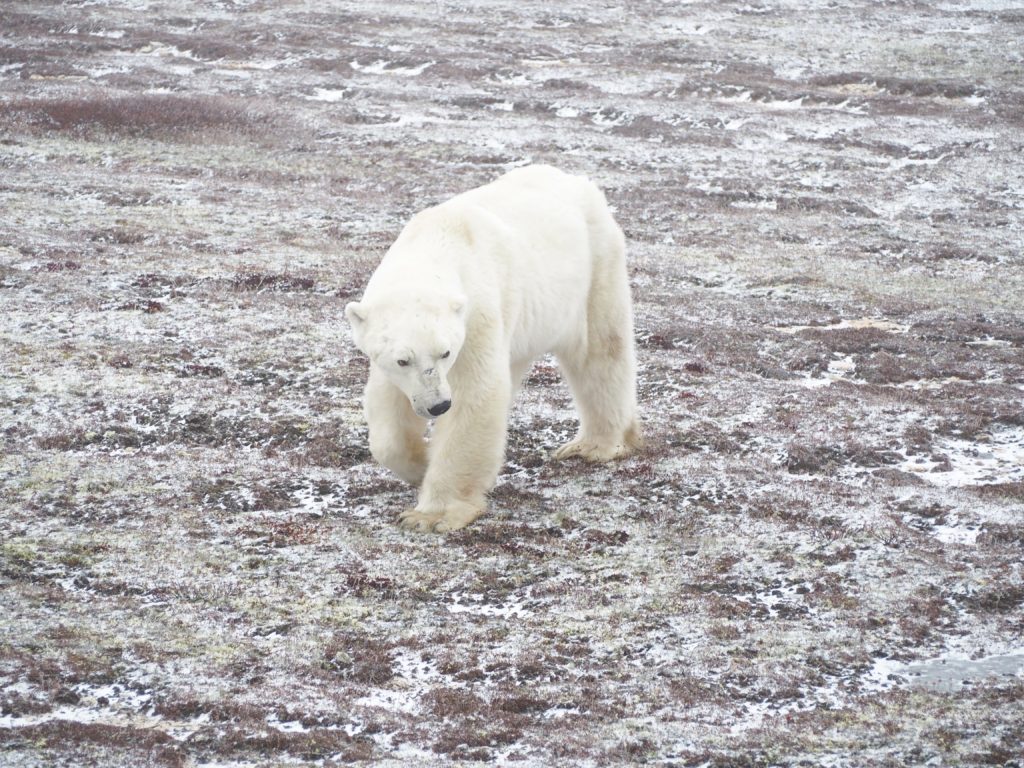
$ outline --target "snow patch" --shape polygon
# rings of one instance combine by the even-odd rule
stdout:
[[[945,488],[1018,482],[1024,481],[1024,427],[1011,427],[992,431],[985,441],[948,437],[937,439],[929,456],[912,456],[897,467],[903,471],[914,473],[931,483]]]
[[[737,599],[750,605],[756,605],[764,607],[768,612],[769,617],[775,618],[781,615],[786,607],[804,606],[804,601],[802,596],[813,591],[814,585],[808,582],[800,582],[792,584],[779,586],[756,592],[750,595],[738,595]]]
[[[174,45],[170,45],[157,41],[152,41],[136,50],[138,54],[153,55],[163,57],[186,58],[197,62],[201,60],[193,54],[191,50],[183,50]]]
[[[823,325],[804,325],[776,326],[775,330],[785,333],[792,334],[807,330],[831,330],[871,328],[896,333],[907,333],[910,326],[879,318],[856,318],[840,320],[834,323]]]
[[[88,33],[91,36],[112,39],[122,39],[126,34],[126,30],[95,30]]]
[[[85,724],[98,724],[124,727],[157,729],[180,741],[186,739],[202,727],[209,719],[209,714],[204,714],[186,721],[166,719],[156,713],[152,705],[152,693],[119,684],[94,685],[83,683],[71,687],[77,699],[75,703],[62,705],[47,712],[22,715],[14,714],[0,714],[0,728],[24,728],[52,722],[75,722]],[[27,683],[19,682],[3,688],[2,693],[30,693],[35,689]]]
[[[326,489],[317,485],[312,485],[295,490],[292,495],[296,503],[291,511],[308,514],[317,517],[321,517],[331,508],[343,508],[344,500],[348,486],[342,479],[336,489]]]
[[[809,372],[805,372],[797,381],[800,386],[811,389],[815,389],[828,386],[841,379],[849,379],[850,375],[856,370],[856,364],[852,355],[843,355],[839,353],[834,353],[834,359],[829,362],[826,370],[821,376],[815,376]]]
[[[421,711],[420,698],[426,691],[443,679],[434,661],[423,659],[418,652],[407,649],[399,649],[392,660],[392,669],[396,672],[389,688],[373,688],[365,695],[352,702],[359,706],[373,707],[408,714],[416,714]]]
[[[705,36],[716,28],[711,25],[703,23],[691,21],[677,21],[668,25],[667,30],[679,34],[697,36]]]
[[[395,66],[393,62],[383,59],[379,59],[370,64],[364,65],[357,60],[350,61],[351,68],[360,73],[376,75],[395,75],[403,77],[412,77],[420,75],[428,68],[434,65],[436,62],[430,61],[414,66]]]
[[[330,88],[316,87],[312,95],[307,95],[303,97],[307,100],[329,102],[338,102],[347,98],[349,94],[349,90],[342,88]]]
[[[478,593],[470,593],[462,591],[451,594],[451,602],[445,606],[447,611],[454,614],[465,613],[487,617],[507,619],[516,618],[526,618],[534,615],[534,611],[527,607],[528,595],[512,595],[502,602],[496,603],[487,602],[485,595]]]

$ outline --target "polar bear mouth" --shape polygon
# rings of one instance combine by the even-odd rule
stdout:
[[[418,397],[410,399],[413,409],[418,416],[425,419],[434,419],[439,417],[448,412],[452,406],[452,402],[450,397],[445,397],[443,393],[438,393],[431,397]]]

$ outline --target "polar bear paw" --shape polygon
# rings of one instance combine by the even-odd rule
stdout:
[[[588,461],[602,463],[625,457],[633,452],[631,446],[625,443],[602,444],[585,440],[575,440],[562,446],[555,451],[552,456],[556,460],[563,460],[576,457],[582,458]]]
[[[411,530],[440,533],[457,530],[464,528],[478,518],[484,510],[466,502],[454,502],[443,509],[434,511],[421,511],[417,509],[408,509],[399,515],[400,525],[404,528]]]

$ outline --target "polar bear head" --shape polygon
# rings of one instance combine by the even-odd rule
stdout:
[[[448,374],[459,355],[465,339],[466,300],[462,297],[407,298],[391,296],[386,299],[348,303],[345,312],[351,326],[355,343],[381,372],[407,396],[416,414],[423,418],[435,418],[445,413],[452,405],[452,395],[448,380]]]

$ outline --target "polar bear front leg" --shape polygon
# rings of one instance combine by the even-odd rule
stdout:
[[[464,528],[486,511],[486,494],[493,487],[504,458],[510,390],[510,382],[504,378],[488,392],[468,394],[453,390],[453,408],[435,423],[429,449],[430,459],[416,507],[403,513],[400,518],[403,527],[425,531],[443,532]]]
[[[389,382],[384,374],[371,364],[364,400],[364,410],[369,432],[369,444],[371,453],[378,462],[412,485],[418,485],[426,474],[427,460],[427,447],[424,435],[427,422],[415,414],[407,397],[395,386]]]

